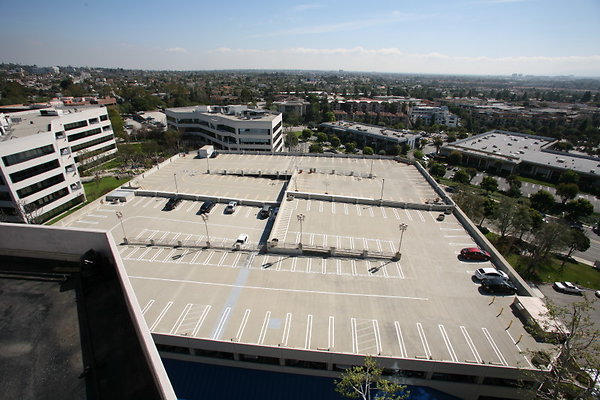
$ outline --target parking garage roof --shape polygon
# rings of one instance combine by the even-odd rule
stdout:
[[[223,154],[207,161],[189,156],[172,158],[155,171],[134,178],[137,196],[126,203],[91,205],[64,219],[63,225],[109,230],[120,244],[121,256],[150,330],[157,333],[270,346],[349,354],[373,354],[387,357],[499,366],[533,367],[524,352],[541,348],[509,310],[514,296],[491,296],[481,292],[472,274],[476,268],[492,266],[491,262],[469,262],[457,258],[461,247],[476,247],[475,241],[453,214],[437,221],[438,211],[431,211],[426,207],[437,194],[416,166],[389,159]],[[351,254],[367,250],[367,257],[314,254],[275,254],[258,252],[259,245],[276,236],[281,248],[295,249],[300,242],[307,248],[330,249]],[[209,198],[220,201],[205,220],[197,214],[202,202]],[[166,196],[183,195],[185,200],[173,211],[163,211]],[[263,203],[275,204],[278,212],[270,218],[260,220],[258,213]],[[234,242],[241,232],[249,235],[249,242],[241,250],[234,250]],[[241,202],[233,214],[224,214],[225,204],[232,199]],[[294,180],[276,179],[286,171],[294,171]],[[376,202],[382,200],[411,203],[408,207]],[[286,190],[306,195],[285,198]],[[401,260],[390,260],[401,245]],[[406,225],[404,234],[398,227]]]

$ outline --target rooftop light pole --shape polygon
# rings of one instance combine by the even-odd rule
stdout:
[[[174,174],[174,180],[175,184],[176,194],[178,194],[177,178],[177,174],[175,172]]]
[[[210,170],[209,159],[210,157],[207,155],[206,159],[207,163],[207,174],[210,174]]]
[[[120,222],[121,227],[123,232],[124,239],[123,239],[125,244],[128,244],[128,241],[126,233],[124,228],[123,221],[123,216],[122,212],[118,211],[116,211],[116,215]]]
[[[399,226],[399,229],[401,233],[399,244],[398,251],[394,257],[395,260],[400,260],[401,258],[401,247],[404,233],[406,230],[408,226],[407,224],[403,223],[402,222]]]
[[[206,244],[207,248],[210,248],[210,240],[208,228],[207,221],[208,223],[209,216],[206,214],[201,214],[201,216],[205,225],[206,232],[207,238]]]
[[[384,191],[384,187],[385,179],[382,178],[382,180],[381,195],[380,200],[383,200]]]
[[[305,219],[305,215],[301,213],[297,215],[297,220],[299,221],[300,225],[300,233],[299,246],[301,249],[302,245],[303,227],[303,222]]]

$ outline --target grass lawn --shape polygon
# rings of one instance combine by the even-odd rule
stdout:
[[[556,187],[556,184],[543,181],[537,180],[533,178],[518,176],[517,179],[522,182],[526,182],[554,188]]]
[[[122,161],[119,160],[115,158],[111,160],[91,169],[87,172],[94,172],[106,170],[113,169],[121,168],[123,165]]]
[[[103,177],[97,181],[93,181],[83,184],[87,199],[87,203],[91,202],[105,194],[118,187],[130,179],[118,179],[114,177]]]
[[[528,280],[539,281],[550,283],[557,281],[569,281],[579,285],[597,290],[600,289],[600,272],[585,264],[579,263],[573,260],[569,260],[565,263],[564,268],[561,268],[562,260],[553,255],[547,262],[539,266],[535,271],[533,276],[528,276],[526,264],[528,258],[514,254],[510,254],[506,259],[517,271],[523,277]]]

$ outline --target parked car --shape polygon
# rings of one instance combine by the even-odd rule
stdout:
[[[163,209],[163,210],[168,211],[170,211],[174,209],[181,203],[183,199],[181,197],[175,196],[177,197],[170,198],[165,205]]]
[[[600,298],[600,290],[596,290],[598,291],[595,291],[595,296],[599,298]]]
[[[493,278],[487,279],[482,280],[481,286],[484,290],[488,292],[495,293],[516,294],[517,290],[516,286],[511,282],[500,277]]]
[[[237,206],[237,202],[236,201],[232,201],[230,202],[229,202],[224,211],[224,213],[229,214],[235,213],[234,212]]]
[[[505,280],[509,279],[508,275],[502,271],[490,267],[488,268],[480,268],[475,271],[475,277],[480,280],[490,279],[495,278],[501,278]]]
[[[209,214],[216,204],[216,202],[212,201],[207,201],[203,203],[198,213],[199,214]]]
[[[242,246],[246,243],[248,239],[248,235],[246,234],[240,234],[237,239],[235,244],[238,245]]]
[[[445,217],[445,214],[444,213],[440,213],[436,219],[438,220],[436,221],[444,221]]]
[[[556,291],[564,293],[571,294],[582,295],[583,291],[578,287],[570,282],[554,282],[553,287]]]
[[[269,218],[271,215],[272,210],[271,206],[267,205],[264,205],[260,211],[259,210],[258,217],[261,219]]]
[[[491,258],[490,254],[486,251],[478,248],[463,248],[460,253],[461,256],[466,259],[475,260],[481,260],[486,261],[490,259]]]

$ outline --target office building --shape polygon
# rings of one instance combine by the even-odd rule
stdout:
[[[253,109],[240,105],[232,106],[197,106],[166,109],[167,122],[168,128],[181,131],[186,139],[196,141],[200,144],[209,144],[214,145],[216,149],[223,150],[253,151],[266,152],[278,152],[283,150],[282,113],[273,113],[267,110]]]
[[[41,222],[85,200],[85,196],[77,167],[97,163],[117,152],[115,139],[106,108],[95,106],[79,108],[64,108],[56,107],[31,110],[0,115],[0,211],[1,219],[6,221]]]

